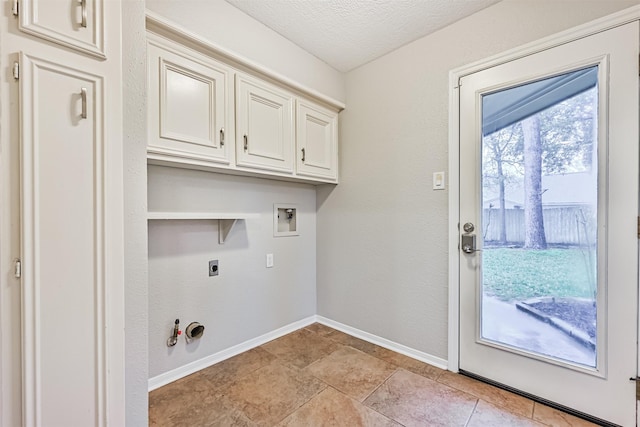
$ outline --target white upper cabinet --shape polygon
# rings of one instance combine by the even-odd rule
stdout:
[[[293,117],[293,96],[265,82],[259,81],[242,74],[236,74],[236,142],[237,166],[270,170],[289,173],[293,173],[294,128]]]
[[[169,157],[176,161],[199,162],[203,164],[214,163],[229,165],[231,160],[230,155],[232,150],[227,147],[233,144],[233,131],[228,123],[231,116],[228,91],[229,79],[229,70],[223,65],[193,52],[186,53],[182,47],[150,40],[148,44],[149,94],[149,131],[148,150],[149,156],[161,160]]]
[[[14,13],[18,12],[20,16],[19,23],[20,30],[55,43],[101,58],[105,58],[104,35],[104,13],[103,0],[21,0]]]
[[[302,175],[335,181],[338,177],[337,164],[338,156],[337,149],[338,131],[337,127],[338,121],[338,113],[304,100],[298,100],[296,113],[297,121],[297,157],[296,171],[298,175]]]
[[[343,104],[229,52],[181,29],[163,18],[147,13],[148,79],[148,162],[154,164],[309,183],[338,183],[338,116]]]

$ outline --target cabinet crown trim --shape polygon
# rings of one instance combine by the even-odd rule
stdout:
[[[208,40],[151,11],[146,10],[146,30],[155,34],[169,39],[225,62],[237,67],[246,69],[259,75],[268,78],[321,102],[335,109],[339,112],[345,109],[345,104],[297,82],[255,62],[234,53],[218,45],[214,44]]]

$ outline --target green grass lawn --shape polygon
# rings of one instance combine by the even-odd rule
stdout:
[[[590,291],[588,270],[583,253],[580,249],[562,249],[530,250],[518,248],[489,248],[482,251],[484,292],[505,301],[523,300],[528,298],[549,296],[590,298],[594,295]]]

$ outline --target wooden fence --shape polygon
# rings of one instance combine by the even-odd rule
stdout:
[[[569,245],[593,245],[595,242],[596,220],[592,210],[583,206],[576,207],[543,208],[543,215],[546,240],[548,244]],[[505,209],[507,243],[513,244],[524,244],[524,209]],[[484,221],[482,233],[486,242],[496,242],[500,240],[499,209],[484,209]]]

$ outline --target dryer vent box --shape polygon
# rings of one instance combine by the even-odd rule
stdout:
[[[274,204],[274,237],[292,236],[299,235],[297,213],[297,207],[293,204]]]

